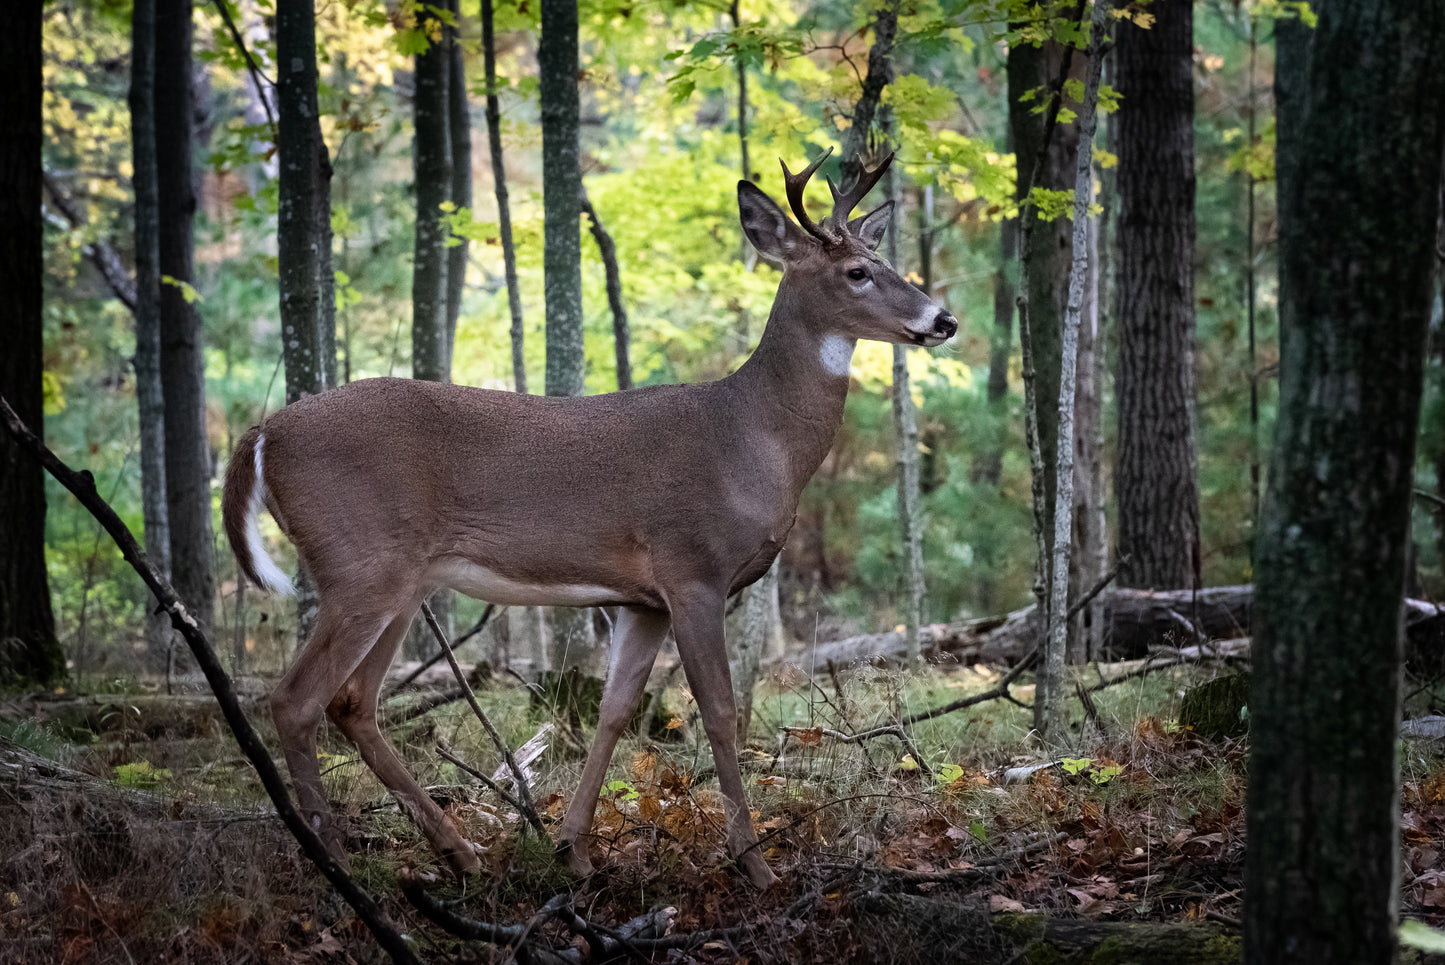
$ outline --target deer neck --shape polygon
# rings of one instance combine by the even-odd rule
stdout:
[[[735,373],[723,381],[734,396],[736,419],[745,432],[761,439],[768,452],[785,454],[794,491],[799,492],[827,456],[842,420],[849,383],[849,372],[856,339],[829,330],[805,299],[790,288],[785,281],[778,294],[756,351]]]

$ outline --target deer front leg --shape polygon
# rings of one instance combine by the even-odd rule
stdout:
[[[720,788],[727,802],[727,848],[756,888],[766,889],[778,881],[758,849],[738,763],[736,711],[724,638],[724,596],[709,590],[701,590],[671,601],[673,625],[679,652],[689,684],[696,700],[711,747]]]
[[[579,788],[570,805],[558,837],[557,854],[565,857],[571,869],[581,875],[591,874],[593,870],[584,839],[590,830],[597,800],[615,746],[642,694],[660,646],[671,624],[665,612],[627,606],[620,611],[615,630],[605,690],[600,708],[598,729],[587,758]]]

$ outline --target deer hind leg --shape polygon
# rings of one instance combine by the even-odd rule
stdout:
[[[314,629],[302,653],[271,693],[271,711],[301,813],[322,838],[332,856],[344,867],[348,866],[344,834],[334,817],[325,795],[318,766],[316,732],[329,703],[373,647],[387,624],[387,615],[372,608],[367,615],[343,616],[347,609],[323,602]]]
[[[378,641],[341,687],[326,709],[327,716],[357,748],[366,764],[390,791],[401,809],[416,823],[438,853],[459,876],[480,870],[480,862],[473,849],[446,814],[417,783],[380,729],[377,720],[379,693],[386,674],[412,622],[414,611],[409,611],[388,623]]]
[[[666,612],[633,607],[621,609],[615,628],[612,655],[600,711],[597,733],[586,760],[580,785],[570,805],[558,838],[558,854],[565,857],[573,871],[585,875],[593,871],[585,843],[577,841],[590,831],[597,799],[614,749],[640,699],[659,648],[671,624]]]
[[[711,747],[720,788],[726,800],[728,853],[734,857],[755,888],[766,889],[778,880],[760,853],[743,787],[737,752],[736,710],[724,638],[724,598],[719,594],[701,590],[670,601],[678,648],[688,682],[698,706]]]

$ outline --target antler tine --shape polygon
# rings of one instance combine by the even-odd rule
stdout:
[[[834,201],[833,213],[823,222],[824,229],[845,231],[852,210],[863,199],[882,177],[893,161],[894,153],[890,152],[876,168],[870,171],[864,166],[860,157],[858,178],[847,192],[841,192],[829,177],[828,182]]]
[[[796,175],[790,172],[785,162],[780,157],[780,161],[785,177],[786,193],[792,210],[800,225],[810,234],[826,240],[828,237],[819,226],[807,215],[804,199],[804,191],[807,183],[819,167],[832,153],[831,146],[825,153],[816,159],[806,168]]]

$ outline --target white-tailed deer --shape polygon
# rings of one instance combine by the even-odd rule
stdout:
[[[849,214],[892,161],[864,173],[847,194],[833,186],[834,212],[816,225],[804,212],[803,188],[823,158],[795,176],[784,167],[789,202],[801,228],[751,182],[738,184],[742,228],[759,252],[785,268],[758,350],[734,374],[713,383],[648,387],[596,397],[549,398],[405,379],[368,379],[293,403],[242,437],[230,462],[224,490],[224,526],[243,573],[263,588],[284,593],[290,581],[264,553],[255,521],[264,503],[294,545],[318,588],[319,614],[306,648],[272,693],[272,712],[301,808],[342,861],[344,845],[324,797],[317,764],[316,731],[324,713],[335,723],[456,872],[471,872],[480,865],[468,842],[410,775],[379,730],[376,714],[380,684],[423,599],[444,585],[497,604],[619,607],[598,731],[557,843],[579,874],[592,871],[585,840],[610,756],[643,690],[661,642],[671,628],[708,737],[727,807],[727,849],[759,888],[776,880],[756,846],[736,754],[735,710],[724,640],[724,601],[766,572],[793,524],[800,492],[826,455],[842,418],[856,339],[937,346],[956,333],[956,320],[874,254],[890,221],[891,202],[850,223]]]

